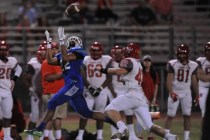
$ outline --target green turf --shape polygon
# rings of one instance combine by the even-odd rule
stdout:
[[[191,120],[192,124],[190,136],[191,140],[198,140],[200,139],[201,125],[201,120],[197,118],[192,118]],[[172,132],[178,135],[180,140],[183,140],[183,121],[180,117],[179,119],[174,119],[171,132]],[[79,127],[78,126],[79,119],[74,120],[76,119],[71,120],[71,116],[70,115],[69,119],[64,121],[63,124],[63,128],[65,128],[69,131],[75,130]],[[110,140],[111,130],[109,125],[105,123],[104,130],[104,140]],[[95,132],[95,122],[92,120],[88,122],[87,129],[90,132]],[[165,118],[162,119],[154,121],[154,123],[159,125],[163,127],[164,125]],[[163,139],[159,137],[154,135],[156,139],[157,140],[161,140]],[[143,137],[144,135],[145,139],[146,140],[147,133],[145,132],[143,132]],[[24,137],[22,138],[25,139],[25,134],[20,134]],[[38,138],[34,139],[37,140],[38,140]]]

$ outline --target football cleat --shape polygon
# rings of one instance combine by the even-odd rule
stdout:
[[[120,139],[124,137],[128,137],[129,136],[129,132],[127,128],[123,130],[123,133],[122,133],[118,131],[113,135],[112,134],[111,139]]]
[[[42,137],[43,133],[43,131],[37,129],[33,129],[31,130],[24,130],[24,134],[25,133],[29,135],[32,135],[40,137]]]

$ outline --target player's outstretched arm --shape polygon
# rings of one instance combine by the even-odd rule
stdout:
[[[59,65],[58,60],[56,57],[52,57],[51,48],[52,37],[51,39],[50,36],[50,35],[48,31],[46,29],[45,34],[47,42],[47,55],[46,53],[47,57],[47,60],[49,64],[54,65]]]
[[[68,54],[67,49],[65,45],[64,40],[66,37],[64,33],[64,28],[63,27],[59,27],[58,30],[59,41],[61,49],[62,59],[62,60],[64,63],[69,61],[73,61],[77,59],[75,55],[73,53],[69,53]]]

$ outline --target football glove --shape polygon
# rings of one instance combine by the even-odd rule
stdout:
[[[64,28],[63,27],[59,27],[58,30],[59,41],[60,45],[64,45],[64,40],[66,37],[66,35],[64,33]]]
[[[170,92],[170,96],[175,103],[178,99],[177,100],[178,96],[176,93],[172,92],[171,94]]]
[[[94,93],[95,89],[96,88],[94,88],[90,85],[89,84],[88,89],[89,93],[92,95]]]
[[[103,87],[100,87],[96,89],[95,90],[92,94],[93,97],[95,97],[99,96],[100,93],[103,89]]]

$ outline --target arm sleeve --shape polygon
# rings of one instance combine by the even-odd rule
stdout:
[[[22,72],[22,67],[21,69],[20,65],[18,65],[14,68],[15,72],[14,75],[18,77],[20,77],[20,76]]]

